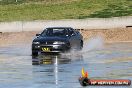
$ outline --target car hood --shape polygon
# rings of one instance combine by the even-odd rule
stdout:
[[[42,36],[36,38],[32,41],[34,42],[38,42],[39,40],[39,42],[52,41],[67,41],[69,39],[66,37],[54,37],[56,36],[52,37],[47,36],[49,37],[44,36],[46,37],[40,37]]]

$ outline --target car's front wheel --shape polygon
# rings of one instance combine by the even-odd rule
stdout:
[[[37,56],[38,54],[38,52],[37,51],[33,51],[32,49],[32,56]]]
[[[83,41],[81,41],[80,44],[80,50],[82,50],[83,46]]]

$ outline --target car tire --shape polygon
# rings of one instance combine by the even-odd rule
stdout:
[[[38,52],[34,51],[32,51],[32,56],[37,56],[38,54]]]
[[[83,41],[81,41],[80,44],[80,50],[82,50],[83,46]]]

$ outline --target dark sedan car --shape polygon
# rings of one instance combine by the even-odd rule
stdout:
[[[82,49],[83,45],[83,38],[81,34],[77,31],[74,29],[70,27],[52,27],[44,29],[44,31],[40,34],[36,34],[36,38],[33,40],[32,45],[32,55],[38,55],[38,52],[65,52],[70,50],[71,49]]]

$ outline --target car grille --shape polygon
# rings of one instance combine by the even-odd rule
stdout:
[[[49,41],[47,42],[41,42],[41,44],[48,45],[55,43],[53,41]]]

